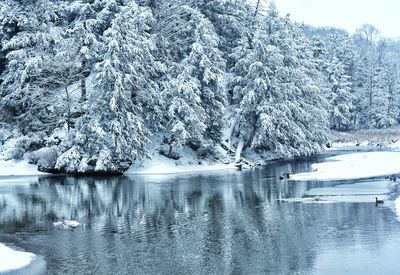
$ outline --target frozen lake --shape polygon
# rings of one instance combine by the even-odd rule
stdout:
[[[51,177],[38,177],[0,178],[0,242],[43,256],[49,274],[346,274],[399,274],[398,253],[400,249],[400,223],[395,211],[385,202],[384,206],[376,207],[374,201],[322,203],[299,203],[289,200],[302,198],[316,188],[355,184],[365,185],[370,180],[356,181],[320,181],[296,182],[278,179],[284,172],[307,172],[312,162],[321,161],[322,158],[275,163],[266,167],[242,172],[232,171],[205,172],[198,174],[96,178]],[[81,225],[76,228],[57,226],[52,224],[63,219],[79,221]]]

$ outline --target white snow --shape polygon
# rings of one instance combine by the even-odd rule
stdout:
[[[390,144],[390,145],[387,146],[390,148],[396,150],[400,150],[400,140],[399,140],[395,142]]]
[[[32,262],[36,257],[36,255],[32,253],[16,251],[0,243],[0,273],[14,271],[26,267],[32,263]]]
[[[400,173],[400,152],[364,152],[362,153],[356,153],[340,155],[328,158],[322,163],[316,163],[311,166],[312,172],[291,175],[291,179],[297,181],[307,181],[314,180],[318,181],[362,179],[395,174]],[[284,199],[284,201],[292,202],[313,203],[355,202],[357,203],[366,202],[375,203],[375,196],[380,200],[388,201],[390,189],[392,183],[388,180],[372,180],[368,181],[357,182],[353,184],[340,184],[340,181],[336,186],[330,187],[314,188],[304,192],[305,198]],[[400,200],[397,208],[400,217]]]
[[[233,163],[227,164],[211,164],[204,161],[197,165],[193,164],[181,163],[179,161],[175,161],[159,155],[153,155],[153,159],[145,159],[141,164],[131,166],[124,174],[143,175],[154,175],[165,174],[186,173],[193,172],[210,171],[219,170],[236,169]]]
[[[372,195],[374,200],[376,195],[382,195],[387,194],[390,187],[390,181],[386,180],[376,181],[362,182],[351,184],[343,184],[337,185],[333,187],[327,187],[317,188],[311,189],[305,192],[305,195],[310,196],[337,196],[368,195]]]
[[[131,167],[125,174],[145,175],[149,175],[154,174],[154,175],[161,174],[166,174],[185,173],[194,172],[223,170],[232,169],[236,169],[234,164],[220,164],[206,165],[208,164],[202,165],[193,165],[181,166],[171,165],[167,163],[161,162],[156,162],[156,161],[149,164],[143,167]]]
[[[359,182],[352,184],[340,184],[333,187],[324,187],[311,189],[305,192],[305,195],[313,198],[313,199],[317,198],[322,201],[337,202],[355,202],[359,203],[364,202],[369,202],[374,203],[376,197],[380,200],[388,201],[388,194],[390,191],[390,186],[391,182],[388,180],[378,180],[380,181]]]
[[[397,215],[397,220],[400,221],[400,197],[398,197],[395,201],[394,203],[395,207],[395,211]]]
[[[0,176],[18,176],[39,175],[46,175],[46,173],[40,172],[38,170],[36,165],[30,164],[29,164],[27,160],[10,160],[6,161],[4,160],[0,160]]]
[[[322,180],[334,180],[357,179],[376,177],[400,173],[400,152],[366,152],[362,153],[357,153],[340,155],[328,158],[326,162],[312,164],[311,168],[313,172],[301,173],[292,175],[290,179],[297,181]]]
[[[355,147],[357,144],[358,143],[354,141],[352,142],[333,142],[330,149],[329,147],[328,150],[344,148],[349,147]]]
[[[65,225],[70,227],[75,228],[80,226],[80,223],[76,221],[72,220],[65,220],[64,223]]]
[[[341,184],[331,187],[323,187],[310,189],[303,194],[307,197],[301,198],[282,199],[282,201],[290,202],[313,203],[338,203],[342,202],[361,203],[375,203],[376,196],[380,200],[384,200],[388,205],[389,199],[389,195],[391,182],[388,180],[380,180],[376,181],[360,182],[352,184]],[[400,201],[399,206],[400,208]]]
[[[65,230],[66,229],[71,228],[76,228],[82,225],[77,221],[71,220],[65,220],[63,221],[53,222],[53,226],[58,227],[63,226]]]
[[[59,222],[53,222],[53,226],[58,227],[58,226],[62,226],[63,224],[63,222],[61,221],[57,221]]]
[[[238,144],[237,147],[235,155],[235,161],[236,163],[240,162],[241,156],[242,151],[244,146],[244,141],[245,140],[241,139]]]

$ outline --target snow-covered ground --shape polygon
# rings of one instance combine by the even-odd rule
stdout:
[[[18,270],[26,267],[30,265],[37,256],[36,255],[32,253],[16,251],[0,243],[0,274],[4,273]]]
[[[0,160],[0,176],[18,176],[39,175],[44,175],[47,173],[39,172],[36,165],[30,164],[29,164],[27,160],[10,160],[6,161],[4,160]]]
[[[291,175],[291,179],[295,181],[322,181],[333,180],[338,181],[337,185],[332,187],[324,187],[314,188],[306,191],[303,198],[285,199],[283,201],[291,202],[312,203],[336,203],[341,202],[364,203],[374,203],[376,198],[385,202],[385,206],[392,208],[400,219],[400,198],[394,202],[390,200],[391,191],[394,185],[399,184],[396,182],[392,182],[388,179],[365,180],[356,182],[352,184],[344,184],[340,182],[341,180],[364,179],[390,175],[396,174],[400,174],[400,152],[365,152],[361,153],[355,153],[335,156],[326,159],[326,162],[316,163],[311,166],[312,172]]]
[[[328,158],[325,162],[312,164],[311,168],[312,172],[291,175],[291,179],[296,181],[323,180],[335,180],[358,179],[368,178],[389,175],[396,174],[400,174],[400,152],[365,152],[361,153],[357,153],[340,155]]]
[[[389,148],[393,150],[400,150],[400,130],[399,126],[394,128],[386,129],[377,129],[361,130],[349,132],[344,132],[332,131],[332,140],[331,147],[327,150],[345,149],[357,146],[362,147],[368,147]]]
[[[370,142],[365,141],[361,142],[361,143],[356,141],[353,141],[349,142],[333,142],[331,145],[331,147],[326,149],[328,151],[330,151],[339,149],[341,150],[346,149],[353,150],[351,149],[356,149],[356,147],[363,147],[370,146],[369,143]]]
[[[154,156],[153,159],[144,161],[138,165],[132,166],[129,170],[124,173],[128,175],[130,174],[141,175],[147,175],[154,174],[152,175],[165,174],[184,173],[206,171],[222,170],[231,169],[235,169],[234,163],[226,164],[211,164],[207,162],[203,161],[199,164],[189,164],[187,163],[183,164],[173,160],[167,158],[162,156]]]

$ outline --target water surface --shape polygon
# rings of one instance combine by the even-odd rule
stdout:
[[[47,264],[48,274],[345,274],[395,274],[399,272],[398,255],[400,248],[400,225],[394,212],[388,207],[375,207],[374,203],[351,203],[309,204],[284,202],[279,199],[302,197],[308,189],[323,186],[333,186],[339,182],[293,182],[286,180],[279,180],[279,176],[288,171],[302,172],[307,170],[314,159],[276,163],[266,167],[241,172],[235,171],[208,172],[197,174],[95,178],[53,177],[39,177],[0,178],[0,242],[11,244],[44,257]],[[79,221],[84,227],[72,230],[53,226],[53,222],[65,218]]]

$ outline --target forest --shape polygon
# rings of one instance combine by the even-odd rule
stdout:
[[[27,158],[42,171],[58,173],[122,173],[139,160],[152,157],[153,150],[167,158],[180,159],[183,148],[193,151],[193,158],[217,160],[222,148],[235,151],[237,155],[256,155],[264,159],[287,158],[312,155],[321,151],[329,140],[330,130],[345,131],[389,128],[399,125],[400,118],[400,40],[381,37],[378,29],[371,25],[363,25],[353,34],[331,27],[319,28],[293,22],[289,16],[279,14],[274,2],[264,7],[245,0],[3,0],[0,4],[0,159],[6,160]]]

